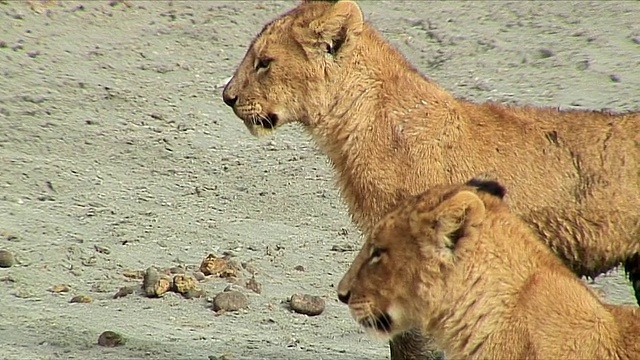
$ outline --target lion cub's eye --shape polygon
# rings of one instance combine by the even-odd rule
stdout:
[[[255,64],[255,70],[258,71],[263,70],[267,70],[269,67],[272,61],[272,59],[268,58],[258,58]]]
[[[371,252],[370,258],[369,262],[372,264],[378,262],[385,251],[384,249],[376,247],[374,247]]]

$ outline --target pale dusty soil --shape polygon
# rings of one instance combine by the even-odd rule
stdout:
[[[112,7],[105,1],[63,2],[43,13],[33,12],[23,1],[0,1],[0,89],[0,248],[15,252],[21,264],[0,271],[0,359],[206,359],[226,354],[235,359],[386,359],[388,346],[365,337],[335,298],[334,288],[355,252],[332,251],[333,246],[357,248],[360,240],[337,193],[327,161],[296,126],[288,126],[269,139],[254,139],[221,101],[219,84],[231,75],[251,39],[266,21],[296,4],[290,1],[239,2],[225,1],[132,1]],[[622,110],[638,109],[640,90],[640,2],[494,2],[362,1],[366,16],[424,72],[457,95],[480,101],[493,100],[523,104]],[[206,299],[187,300],[173,294],[154,300],[135,294],[116,300],[110,298],[120,286],[138,284],[122,276],[123,270],[198,264],[209,252],[218,253],[230,250],[239,262],[248,262],[259,271],[255,278],[264,286],[260,295],[244,290],[251,302],[248,310],[215,316]],[[326,312],[316,318],[291,313],[281,302],[296,291],[321,296],[328,302]],[[596,284],[613,302],[633,302],[630,291],[620,272],[598,278]],[[115,330],[129,339],[123,347],[106,348],[95,345],[103,330]],[[209,299],[227,286],[221,279],[202,282]],[[94,303],[69,304],[73,295],[89,295]],[[69,293],[53,294],[47,289],[61,283],[70,285]],[[109,248],[109,255],[95,251],[95,245]]]

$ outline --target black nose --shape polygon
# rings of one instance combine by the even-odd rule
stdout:
[[[350,297],[350,292],[345,293],[347,294],[342,294],[338,293],[338,298],[342,303],[347,304],[348,304]]]
[[[230,96],[226,91],[224,92],[223,93],[223,100],[225,104],[231,107],[233,107],[236,103],[238,99],[238,97],[236,96]]]

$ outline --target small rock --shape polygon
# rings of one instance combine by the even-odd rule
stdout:
[[[165,120],[166,117],[163,114],[155,112],[154,113],[150,113],[149,116],[154,119],[159,120]]]
[[[243,262],[241,265],[245,270],[253,275],[257,274],[258,273],[258,269],[257,268],[253,263],[249,262]]]
[[[332,246],[331,251],[340,252],[347,252],[356,251],[357,249],[356,247],[350,244],[344,244],[340,245],[336,245]]]
[[[129,295],[134,293],[135,289],[134,287],[130,286],[120,287],[119,290],[114,294],[113,298],[116,299],[128,296]]]
[[[249,304],[249,300],[245,295],[240,292],[236,291],[228,291],[217,294],[213,300],[213,310],[217,312],[220,311],[237,311],[241,309],[247,308]]]
[[[196,278],[186,275],[179,274],[174,276],[173,281],[173,290],[181,294],[185,294],[192,290],[198,289]]]
[[[15,290],[16,291],[12,294],[16,297],[21,298],[30,298],[34,296],[34,294],[29,290],[25,288],[19,288]]]
[[[617,83],[621,81],[621,80],[620,76],[615,74],[611,74],[610,77],[611,81],[612,81]]]
[[[195,279],[199,281],[203,281],[206,278],[204,274],[200,271],[195,271],[197,272],[193,272],[192,274]]]
[[[225,292],[234,291],[241,291],[244,289],[243,286],[232,283],[230,283],[225,287],[223,291]]]
[[[44,194],[37,196],[37,198],[40,201],[56,201],[54,196],[53,196],[50,194]],[[35,101],[34,103],[36,103]]]
[[[47,101],[47,97],[44,95],[23,95],[22,97],[22,101],[27,102],[34,104],[41,104],[46,101]],[[47,201],[49,201],[54,198],[52,196],[51,199],[47,198],[46,195],[40,195],[42,196],[38,196],[38,200]]]
[[[59,284],[52,286],[49,290],[50,292],[57,293],[65,293],[70,291],[70,289],[68,285],[64,284]]]
[[[210,275],[223,278],[233,277],[237,277],[239,272],[239,268],[233,261],[223,257],[218,257],[210,253],[202,262],[200,266],[200,271],[206,276]]]
[[[286,346],[288,348],[295,348],[299,346],[300,340],[293,336],[290,336],[289,340],[287,341]]]
[[[31,50],[33,51],[28,51],[27,54],[30,58],[35,58],[40,55],[40,51],[36,50]]]
[[[252,278],[248,280],[245,286],[248,289],[258,294],[261,294],[261,284],[255,280],[255,276],[252,276]]]
[[[588,60],[582,60],[577,63],[577,68],[582,71],[587,70],[590,66],[590,61]]]
[[[231,360],[233,359],[233,355],[232,354],[227,352],[219,356],[211,355],[208,356],[208,360]]]
[[[77,296],[75,296],[71,298],[69,302],[72,303],[90,303],[94,300],[92,298],[87,296],[81,295]]]
[[[184,269],[185,272],[190,272],[199,271],[199,267],[198,265],[188,264],[189,265],[181,266],[179,267],[183,269]]]
[[[99,335],[98,341],[98,345],[105,347],[114,347],[126,344],[126,341],[121,335],[112,331],[106,331]]]
[[[143,283],[143,288],[146,296],[151,297],[159,297],[163,295],[170,290],[172,286],[170,277],[163,274],[159,274],[157,270],[153,267],[149,267],[146,271],[144,276]]]
[[[6,250],[0,250],[0,268],[8,268],[14,265],[15,265],[15,258],[13,254],[10,251]]]
[[[94,245],[94,248],[96,252],[107,255],[111,253],[110,249],[106,247],[99,245],[95,244],[97,245]]]
[[[137,279],[135,280],[143,279],[145,275],[145,271],[137,270],[124,270],[122,274],[123,274],[124,277],[131,279]]]
[[[9,241],[19,241],[19,237],[15,234],[11,232],[4,230],[0,230],[0,239],[3,239]]]
[[[89,267],[94,266],[96,265],[98,260],[97,257],[93,256],[91,256],[87,258],[83,258],[81,261],[81,265]]]
[[[635,36],[637,37],[633,37],[632,40],[634,43],[639,44],[640,44],[640,36]]]
[[[3,40],[0,40],[0,48],[7,48],[8,46],[7,42]]]
[[[224,269],[226,265],[226,261],[224,259],[217,257],[213,254],[209,254],[201,263],[200,270],[205,276],[218,274]]]
[[[298,265],[294,267],[294,270],[302,272],[306,271],[305,270],[305,269],[302,265]]]
[[[102,281],[93,284],[91,288],[91,291],[95,292],[104,293],[110,292],[112,291],[112,287],[109,283]]]
[[[199,288],[194,288],[196,289],[191,289],[187,291],[188,292],[182,294],[185,299],[192,299],[205,297],[206,293],[203,289]]]
[[[124,6],[128,8],[132,6],[130,2],[127,0],[113,0],[109,1],[109,6],[111,6],[113,7],[119,4],[123,4]]]
[[[11,283],[15,283],[16,281],[16,279],[10,275],[6,276],[0,277],[0,282]]]
[[[320,314],[324,311],[325,307],[325,303],[323,299],[319,297],[306,294],[295,294],[291,296],[290,303],[290,309],[298,313],[310,316],[315,316]]]
[[[173,275],[174,274],[185,274],[186,272],[184,268],[179,266],[175,266],[177,267],[172,267],[168,269],[169,273],[169,274]]]
[[[541,48],[543,49],[539,49],[539,55],[541,59],[549,58],[555,55],[555,54],[552,50],[545,48]]]
[[[7,13],[7,15],[8,15],[15,19],[20,20],[24,19],[25,15],[23,13],[17,12],[13,12],[11,13]]]

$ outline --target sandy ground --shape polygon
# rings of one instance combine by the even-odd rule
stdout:
[[[233,73],[252,37],[266,21],[296,4],[290,1],[132,1],[111,6],[107,1],[66,2],[35,11],[24,2],[0,0],[0,247],[16,254],[20,264],[0,271],[0,359],[276,359],[387,359],[387,345],[365,337],[335,298],[334,288],[355,253],[338,249],[357,249],[361,237],[351,224],[335,188],[327,161],[299,129],[291,125],[268,139],[254,139],[221,100],[219,84]],[[366,16],[424,72],[456,94],[479,101],[494,100],[524,104],[623,110],[637,109],[640,90],[640,2],[494,2],[362,1]],[[122,275],[127,270],[199,264],[204,255],[226,252],[257,270],[256,280],[262,284],[261,295],[241,288],[251,301],[248,310],[216,316],[208,300],[229,285],[224,279],[207,279],[201,285],[207,292],[206,298],[188,300],[172,293],[154,300],[136,293],[119,299],[111,298],[120,286],[140,284]],[[294,293],[316,294],[326,300],[326,311],[316,318],[292,313],[282,301]],[[633,302],[629,288],[619,272],[600,277],[595,283],[615,303]],[[98,335],[107,329],[119,332],[128,340],[124,346],[107,348],[96,345]],[[75,294],[93,297],[93,303],[69,303]],[[60,283],[70,286],[67,293],[53,293],[49,290]]]

